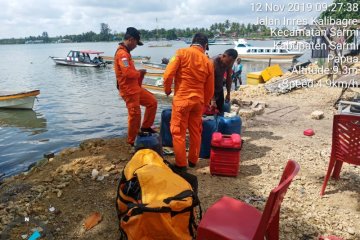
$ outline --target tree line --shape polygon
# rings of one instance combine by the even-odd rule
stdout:
[[[359,19],[360,13],[360,4],[359,0],[334,0],[332,5],[331,5],[324,11],[320,14],[320,18],[331,17],[335,19]]]
[[[194,28],[176,29],[178,28],[167,29],[163,28],[150,30],[140,29],[142,39],[147,40],[153,40],[164,39],[168,40],[185,39],[189,39],[197,32],[202,32],[206,34],[211,38],[218,37],[231,37],[235,38],[239,37],[254,38],[265,38],[270,36],[271,29],[263,25],[253,24],[242,24],[226,20],[225,22],[212,24],[209,28]],[[0,39],[0,44],[23,44],[27,42],[36,41],[43,43],[66,42],[88,42],[111,41],[122,41],[125,32],[112,31],[107,23],[100,23],[100,32],[98,33],[91,31],[79,34],[67,35],[52,37],[51,38],[45,30],[41,35],[22,38],[18,38]]]
[[[253,24],[248,23],[248,24],[233,22],[227,20],[221,23],[214,23],[208,28],[196,28],[176,29],[178,28],[166,29],[163,28],[150,30],[140,29],[143,40],[148,40],[165,39],[170,40],[190,38],[197,32],[202,32],[206,34],[211,38],[219,36],[237,38],[237,37],[252,38],[267,38],[271,36],[271,29],[265,25]],[[92,31],[78,34],[50,37],[45,30],[42,35],[20,38],[0,39],[0,44],[23,44],[29,41],[40,41],[45,43],[56,42],[87,42],[110,41],[120,41],[123,39],[124,33],[111,30],[108,24],[104,23],[100,23],[100,32],[96,33]],[[360,13],[359,0],[334,0],[333,3],[336,6],[352,6],[351,12],[347,7],[337,8],[335,12],[332,5],[320,14],[319,18],[331,17],[341,19],[357,19]],[[284,25],[283,30],[287,28]]]

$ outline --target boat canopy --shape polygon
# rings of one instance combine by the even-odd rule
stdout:
[[[92,50],[81,50],[78,52],[82,53],[93,54],[102,54],[105,52],[101,52]]]

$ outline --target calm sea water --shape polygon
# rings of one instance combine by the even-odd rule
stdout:
[[[117,48],[117,42],[110,43],[78,43],[56,44],[22,45],[0,45],[0,51],[3,55],[0,59],[0,90],[11,90],[40,89],[41,93],[38,97],[33,110],[0,110],[0,179],[27,170],[29,165],[41,159],[44,153],[57,152],[65,147],[76,146],[83,140],[93,138],[104,138],[117,137],[126,135],[127,125],[127,111],[124,103],[118,94],[115,84],[115,75],[111,65],[105,68],[89,68],[56,66],[49,56],[65,57],[70,50],[81,50],[88,49],[104,51],[104,55],[112,56]],[[142,55],[151,56],[151,61],[158,62],[164,57],[170,57],[174,54],[176,49],[187,46],[182,42],[174,42],[173,47],[159,48],[139,47],[132,52],[133,55]],[[266,67],[268,63],[249,63],[243,62],[244,66],[243,75],[250,71],[258,71]],[[156,122],[158,124],[161,111],[170,105],[169,101],[159,97],[159,104]],[[209,56],[213,56],[233,46],[210,46]],[[252,41],[252,45],[271,46],[272,42]],[[300,60],[305,61],[310,54],[306,54]],[[291,66],[289,65],[281,65],[285,69]]]

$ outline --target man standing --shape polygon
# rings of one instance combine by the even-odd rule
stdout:
[[[213,102],[216,102],[216,107],[219,111],[220,114],[223,114],[224,98],[224,89],[223,91],[224,77],[226,72],[226,85],[227,93],[225,99],[226,101],[230,101],[230,94],[232,82],[232,67],[238,55],[237,51],[234,49],[227,49],[224,53],[212,58],[213,63],[214,67],[215,81],[215,86]]]
[[[237,62],[236,66],[234,63],[232,70],[233,70],[233,74],[232,77],[234,82],[235,88],[235,90],[238,90],[237,83],[239,80],[239,88],[242,84],[242,77],[241,77],[243,65],[241,63],[241,58],[239,58],[235,61]]]
[[[138,30],[130,26],[125,33],[124,40],[119,46],[115,54],[114,61],[114,65],[117,82],[117,86],[119,90],[119,93],[125,102],[128,110],[128,138],[127,142],[132,146],[139,131],[141,122],[141,112],[140,105],[146,107],[145,113],[141,129],[141,131],[150,132],[156,132],[150,127],[153,125],[157,108],[157,101],[153,95],[142,87],[141,86],[142,81],[147,70],[136,70],[130,52],[138,45],[140,46],[144,44],[140,41],[140,34]]]
[[[214,89],[214,68],[205,53],[208,48],[208,40],[207,36],[201,33],[195,34],[190,47],[177,50],[175,56],[171,58],[164,74],[164,88],[166,95],[170,94],[173,81],[175,77],[175,90],[172,105],[172,111],[170,128],[172,135],[176,164],[176,168],[181,171],[186,171],[188,165],[194,168],[198,160],[201,142],[202,122],[202,114],[204,105],[209,103],[213,95]],[[188,157],[188,162],[186,155],[186,143],[185,141],[187,128],[189,130],[190,140],[190,145]]]

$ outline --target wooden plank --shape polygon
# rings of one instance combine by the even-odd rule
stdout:
[[[335,87],[349,88],[359,88],[360,86],[360,75],[358,74],[351,74],[347,75],[344,75],[340,77],[335,80],[333,80],[330,84]]]
[[[267,91],[272,93],[283,94],[291,91],[296,88],[300,88],[304,86],[310,85],[314,81],[312,80],[307,78],[306,76],[302,75],[297,75],[293,76],[288,76],[280,78],[275,82],[267,84],[264,85],[264,87]]]

